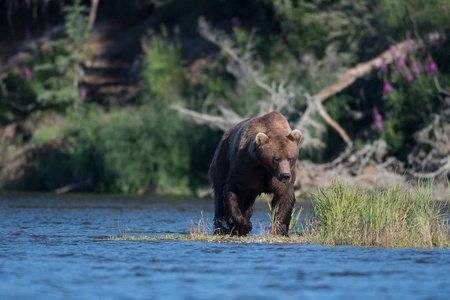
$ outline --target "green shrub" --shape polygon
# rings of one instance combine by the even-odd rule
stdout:
[[[382,26],[385,30],[391,33],[394,31],[402,35],[408,30],[414,29],[424,33],[427,31],[444,27],[449,24],[448,14],[450,14],[450,10],[448,0],[381,0],[376,7],[376,11],[379,16],[381,16]]]
[[[142,75],[151,94],[158,99],[163,99],[173,101],[176,96],[180,93],[184,84],[184,76],[181,55],[181,48],[179,43],[177,40],[171,43],[163,36],[153,36],[151,39],[144,57],[143,68]]]
[[[103,173],[98,188],[102,191],[111,191],[129,193],[133,193],[150,190],[161,189],[174,191],[175,187],[180,189],[187,188],[190,150],[182,122],[174,112],[162,106],[148,106],[135,111],[123,111],[118,113],[100,127],[96,148],[101,158],[101,163],[103,167]]]
[[[2,85],[2,92],[7,107],[11,113],[20,116],[24,116],[35,110],[50,107],[56,107],[63,110],[69,107],[77,106],[82,100],[79,89],[80,75],[80,64],[87,58],[87,48],[90,37],[88,26],[87,8],[81,4],[81,0],[75,0],[73,5],[65,6],[63,10],[65,14],[65,33],[64,37],[52,40],[46,43],[33,54],[30,60],[18,64],[14,70],[10,72]],[[9,114],[5,115],[10,121],[13,117]]]
[[[190,164],[192,159],[189,141],[189,129],[175,112],[160,105],[146,106],[133,109],[120,110],[107,115],[93,105],[84,111],[82,115],[68,115],[65,121],[68,125],[58,129],[64,132],[64,138],[61,146],[43,151],[37,159],[35,181],[34,186],[38,189],[54,189],[71,184],[81,184],[82,189],[103,192],[140,193],[155,191],[174,193],[187,192],[190,184],[191,175]]]

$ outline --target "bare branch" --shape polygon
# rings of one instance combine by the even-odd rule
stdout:
[[[329,116],[325,109],[320,101],[316,100],[315,103],[318,111],[320,115],[325,121],[325,122],[338,132],[338,133],[341,137],[347,144],[347,146],[352,147],[353,143],[350,138],[342,127]]]
[[[98,4],[99,6],[99,0],[92,0],[91,3],[91,7],[89,17],[88,26],[89,30],[92,30],[93,26],[94,25],[97,14]]]
[[[231,111],[224,108],[221,109],[222,113],[227,117],[214,116],[206,114],[201,113],[184,108],[178,105],[172,105],[171,108],[176,110],[187,119],[192,122],[196,124],[201,125],[205,124],[213,128],[219,129],[223,131],[226,131],[238,123],[245,119],[239,117]]]
[[[443,164],[440,168],[433,172],[426,173],[422,173],[413,171],[408,172],[412,175],[417,178],[427,178],[429,179],[434,178],[443,174],[447,174],[450,173],[450,157],[448,157],[448,158],[444,160],[445,164]]]
[[[242,73],[246,76],[246,78],[261,88],[272,94],[277,93],[272,88],[260,80],[257,76],[257,72],[247,63],[238,56],[236,51],[233,48],[233,42],[227,35],[222,32],[218,30],[213,30],[205,19],[204,17],[200,17],[198,22],[199,24],[199,32],[202,37],[211,42],[219,47],[237,63],[241,69]],[[252,45],[249,41],[247,44],[247,49],[250,50],[249,47]],[[253,38],[253,32],[250,37]]]
[[[435,76],[433,76],[433,77],[437,90],[441,93],[447,96],[450,96],[450,91],[444,89],[440,86],[438,78]]]

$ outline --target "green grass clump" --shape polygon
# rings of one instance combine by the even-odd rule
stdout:
[[[417,188],[400,184],[387,189],[368,190],[341,184],[335,181],[327,192],[321,191],[314,196],[314,203],[313,218],[303,234],[310,236],[310,240],[316,243],[328,245],[342,245],[369,246],[390,248],[407,247],[431,248],[435,246],[450,247],[448,216],[443,215],[443,208],[442,203],[433,199],[432,184],[425,185],[420,182]]]

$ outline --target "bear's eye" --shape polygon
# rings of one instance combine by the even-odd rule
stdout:
[[[276,164],[277,164],[282,160],[278,157],[274,157],[273,159],[273,163]]]
[[[288,159],[288,160],[292,165],[295,161],[295,159],[291,157],[289,158]]]

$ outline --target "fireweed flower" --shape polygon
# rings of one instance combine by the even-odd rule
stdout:
[[[418,64],[413,60],[412,63],[411,67],[413,71],[416,75],[420,75],[421,74],[421,70]]]
[[[394,58],[396,56],[396,52],[395,48],[392,47],[390,50],[390,52]]]
[[[408,38],[405,42],[406,47],[408,51],[411,51],[412,50],[412,46],[409,39]]]
[[[86,98],[87,93],[85,89],[82,89],[80,93],[81,100],[84,101]]]
[[[378,130],[382,132],[383,130],[383,119],[382,115],[381,115],[376,107],[375,106],[373,110],[374,114],[374,120],[375,126]]]
[[[429,71],[431,74],[435,74],[438,73],[438,70],[435,62],[433,61],[432,60],[429,66]]]
[[[406,78],[408,83],[411,83],[414,79],[413,75],[412,75],[408,69],[406,69]]]
[[[7,97],[9,93],[8,94],[8,90],[5,89],[3,92],[3,96],[6,97]]]
[[[428,73],[433,74],[434,74],[438,73],[438,69],[436,64],[429,53],[428,52],[427,63],[425,66],[425,69]]]
[[[62,125],[61,124],[61,120],[59,116],[56,116],[54,120],[55,120],[55,122],[57,125],[58,126]]]
[[[30,79],[32,75],[32,73],[30,69],[29,68],[25,68],[23,72],[26,79]]]
[[[211,53],[208,54],[208,59],[211,61],[216,61],[217,59],[216,54],[211,52]]]
[[[405,65],[405,60],[403,58],[399,58],[397,62],[397,66],[400,68],[400,67],[404,67]]]
[[[388,71],[387,70],[387,65],[385,61],[383,61],[380,65],[380,69],[384,72]]]
[[[392,92],[393,89],[389,82],[388,82],[386,78],[384,78],[383,92],[386,94],[390,94],[388,93]]]

